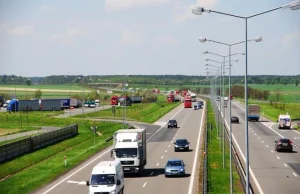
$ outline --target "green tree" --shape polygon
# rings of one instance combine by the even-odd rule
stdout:
[[[40,88],[38,91],[37,89],[34,93],[34,98],[41,98],[42,94],[42,92]]]

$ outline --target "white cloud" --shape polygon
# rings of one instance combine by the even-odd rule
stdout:
[[[105,0],[105,9],[108,11],[113,11],[130,9],[134,8],[143,7],[154,6],[163,4],[172,1],[170,0]]]
[[[128,30],[124,30],[126,31],[123,31],[120,43],[124,45],[125,44],[133,44],[137,45],[142,43],[144,40],[144,38],[141,32],[135,32]]]
[[[196,3],[186,6],[177,4],[174,9],[179,12],[174,15],[174,20],[177,22],[183,22],[187,20],[197,18],[197,16],[193,14],[192,15],[191,9],[197,6],[199,6],[203,7],[207,9],[209,9],[215,6],[219,1],[220,0],[197,0]]]
[[[54,34],[51,36],[51,40],[55,42],[57,42],[63,44],[70,44],[76,41],[77,38],[83,36],[87,34],[87,31],[77,28],[70,28],[72,29],[67,29],[65,32],[61,33]]]
[[[176,39],[171,35],[161,35],[163,36],[158,36],[157,39],[159,41],[162,43],[171,44],[176,44],[178,42],[177,39]]]
[[[34,31],[34,27],[30,25],[21,25],[13,27],[5,24],[4,24],[0,26],[1,31],[2,30],[8,34],[14,36],[22,36],[32,34]]]
[[[300,41],[300,29],[292,33],[288,34],[283,38],[283,42],[284,44],[288,44],[292,42]]]
[[[42,11],[52,11],[53,9],[51,6],[47,5],[42,5],[41,8]]]

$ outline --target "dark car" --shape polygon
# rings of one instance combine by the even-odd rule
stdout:
[[[174,150],[175,152],[180,150],[189,151],[189,147],[190,141],[189,143],[187,139],[177,139],[174,143]]]
[[[198,106],[196,105],[194,105],[193,108],[193,110],[198,110]]]
[[[231,118],[231,122],[234,123],[239,123],[239,118],[236,116],[232,116]]]
[[[196,104],[201,105],[205,104],[204,103],[203,101],[200,101]]]
[[[290,139],[286,138],[282,138],[275,141],[275,150],[278,152],[284,150],[292,152],[293,150],[292,141]]]
[[[171,120],[169,120],[168,124],[168,128],[173,127],[177,128],[177,121],[173,119]]]

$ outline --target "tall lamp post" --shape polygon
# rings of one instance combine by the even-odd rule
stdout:
[[[223,109],[223,114],[224,118],[221,122],[222,126],[222,146],[223,150],[222,148],[223,154],[222,154],[223,156],[223,169],[225,169],[225,126],[224,128],[225,122],[225,112],[224,101],[222,105],[221,104],[221,98],[220,100],[220,104],[219,102],[220,109],[220,113]],[[222,91],[222,95],[224,98],[224,77],[225,63],[228,62],[229,62],[230,65],[228,66],[231,66],[231,61],[229,60],[230,61],[225,61],[225,57],[222,64],[222,62],[221,62],[209,59],[205,59],[205,61],[211,61],[221,64],[222,73],[220,74],[223,76]],[[212,65],[206,64],[206,66],[214,66]],[[238,62],[238,60],[233,60],[234,62]]]
[[[232,142],[232,127],[231,118],[232,114],[231,109],[231,63],[229,63],[229,68],[228,66],[229,72],[229,84],[228,82],[229,87],[228,91],[228,95],[230,99],[229,100],[229,110],[230,125],[229,127],[230,141],[229,145],[230,143],[230,191],[232,194],[233,190],[233,181],[232,164],[232,148],[231,150]],[[225,60],[226,59],[224,58],[229,57],[229,61],[231,60],[231,56],[238,55],[245,55],[245,53],[239,53],[231,54],[230,49],[229,50],[229,55],[227,56],[220,55],[212,52],[206,51],[203,52],[203,54],[210,54],[215,55],[221,57],[223,57],[224,62]],[[230,44],[229,49],[231,46]]]
[[[128,75],[124,75],[123,86],[123,127],[125,130],[125,126],[127,122],[126,115],[126,110],[127,112],[126,108],[127,104],[126,87],[127,87],[126,78],[130,76],[130,74],[126,74]]]
[[[248,80],[248,46],[247,42],[248,38],[248,19],[261,15],[274,11],[281,9],[285,9],[289,8],[292,10],[296,10],[300,9],[300,0],[297,0],[285,5],[278,7],[262,12],[252,15],[246,17],[244,16],[240,16],[226,13],[207,9],[205,9],[202,7],[198,7],[194,9],[191,10],[193,14],[198,15],[200,15],[205,12],[210,13],[215,13],[219,14],[233,17],[243,19],[245,20],[245,51],[246,55],[245,60],[245,108],[245,136],[246,156],[246,194],[249,194],[250,190],[249,179],[249,147],[248,126]],[[232,189],[231,192],[232,194]]]

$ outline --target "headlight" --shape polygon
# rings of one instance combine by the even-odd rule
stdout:
[[[185,145],[185,147],[188,147],[190,145]]]
[[[115,194],[116,192],[115,191],[111,191],[111,194]]]
[[[182,168],[180,169],[181,173],[184,169]]]
[[[175,147],[178,147],[178,145],[175,145]]]

